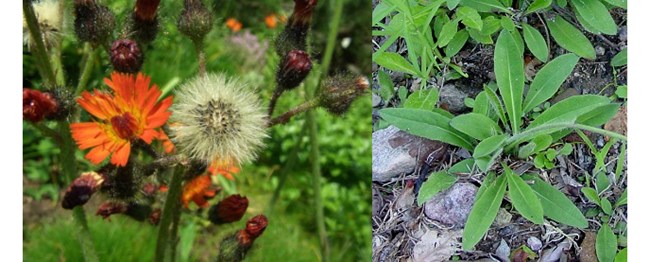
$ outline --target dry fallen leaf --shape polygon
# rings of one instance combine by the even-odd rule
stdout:
[[[413,182],[412,181],[408,181],[407,185],[405,187],[398,197],[397,198],[395,204],[395,206],[397,210],[401,210],[406,209],[412,207],[415,199],[414,188]]]
[[[429,262],[446,261],[459,250],[460,252],[460,243],[458,239],[461,235],[461,230],[449,231],[444,231],[440,232],[432,229],[423,235],[419,242],[416,243],[413,250],[413,262]]]
[[[596,242],[596,234],[592,232],[586,232],[585,237],[580,246],[581,249],[580,254],[580,258],[579,258],[581,262],[586,262],[597,261],[595,242]]]
[[[627,110],[626,106],[622,106],[614,117],[608,122],[604,126],[606,130],[618,133],[624,135],[626,135],[627,131]]]

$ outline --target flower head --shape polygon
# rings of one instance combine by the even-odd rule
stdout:
[[[237,32],[241,30],[242,29],[242,25],[237,19],[233,18],[229,18],[226,22],[226,26],[233,32]]]
[[[77,206],[85,204],[90,198],[99,188],[103,184],[104,180],[102,176],[95,172],[85,172],[75,179],[72,183],[67,189],[64,195],[62,202],[62,207],[65,209],[71,209]]]
[[[209,203],[206,201],[212,198],[217,194],[218,190],[214,189],[211,189],[211,181],[210,176],[206,175],[198,176],[185,184],[182,195],[181,200],[185,208],[188,208],[190,201],[191,201],[198,205],[199,207],[204,208],[208,207]]]
[[[136,76],[128,74],[113,73],[110,79],[105,79],[105,83],[113,90],[114,94],[107,93],[95,90],[92,94],[88,92],[83,92],[81,97],[76,101],[94,117],[96,121],[71,124],[72,137],[81,150],[92,148],[85,157],[94,164],[98,164],[112,154],[110,162],[118,166],[125,166],[130,155],[131,141],[139,138],[149,145],[155,138],[165,142],[166,136],[160,128],[167,120],[172,112],[166,111],[172,105],[172,97],[166,98],[160,102],[156,102],[162,93],[155,84],[150,87],[150,78],[140,73]],[[165,151],[170,152],[173,148],[166,146]]]
[[[235,195],[231,195],[222,200],[217,204],[212,207],[209,212],[209,218],[213,223],[217,224],[221,224],[234,222],[238,221],[242,218],[245,213],[249,203],[247,198],[237,194]]]
[[[177,101],[171,109],[173,113],[171,119],[172,140],[181,152],[194,159],[209,163],[217,159],[228,159],[237,164],[242,164],[250,161],[255,158],[257,151],[263,146],[263,140],[266,136],[266,115],[258,97],[244,84],[236,80],[228,79],[224,76],[212,74],[195,78],[183,85],[176,94]]]
[[[48,0],[44,0],[42,1],[32,3],[34,11],[46,49],[58,44],[62,31],[62,19],[58,1]],[[25,18],[23,18],[23,29],[24,41],[27,45],[29,49],[32,49],[35,43],[35,40],[31,38],[31,35],[28,30],[28,26]]]
[[[42,120],[46,117],[55,113],[57,109],[58,105],[56,99],[49,93],[31,89],[27,88],[23,88],[23,118],[30,121],[34,122],[38,122]]]
[[[267,28],[272,29],[277,28],[278,18],[275,14],[271,14],[265,17],[265,23],[267,27]]]
[[[239,173],[240,169],[240,168],[235,165],[232,161],[227,161],[219,159],[218,159],[214,161],[213,161],[208,168],[208,172],[212,175],[221,175],[225,177],[226,179],[230,180],[234,180],[234,179],[233,175]]]

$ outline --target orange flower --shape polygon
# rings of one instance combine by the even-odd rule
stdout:
[[[268,28],[272,29],[276,28],[278,20],[275,14],[271,14],[265,17],[265,23],[267,27]]]
[[[226,26],[233,32],[237,32],[241,30],[242,26],[242,25],[237,19],[233,18],[228,18],[226,22]]]
[[[212,183],[209,175],[201,175],[186,183],[184,187],[182,195],[181,200],[186,209],[191,201],[195,203],[202,208],[207,208],[209,204],[207,201],[215,196],[218,191],[214,189],[210,189]]]
[[[93,122],[76,123],[70,125],[73,138],[81,150],[92,148],[85,157],[94,164],[100,163],[112,154],[110,162],[118,166],[125,166],[129,158],[132,140],[141,139],[149,145],[154,138],[163,141],[165,151],[169,153],[173,150],[173,146],[164,132],[160,128],[167,120],[172,112],[166,110],[172,105],[172,96],[158,102],[161,92],[155,84],[150,89],[150,78],[140,73],[137,76],[113,72],[110,79],[105,78],[104,82],[113,90],[113,94],[95,90],[92,94],[85,90],[77,100],[77,103],[97,119]]]
[[[208,172],[212,175],[221,175],[230,180],[234,180],[234,179],[233,175],[239,173],[240,169],[231,161],[221,160],[214,160],[208,168]]]

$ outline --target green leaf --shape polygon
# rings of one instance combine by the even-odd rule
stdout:
[[[486,93],[488,100],[489,100],[492,107],[497,113],[499,118],[504,126],[509,126],[503,105],[493,89],[488,85],[484,85],[484,92]]]
[[[467,27],[474,28],[478,30],[482,30],[483,24],[483,20],[482,22],[481,17],[478,12],[474,9],[470,7],[464,6],[460,6],[456,11],[457,18],[460,18],[463,24],[467,26]]]
[[[428,89],[421,89],[414,92],[409,96],[404,104],[404,108],[412,108],[419,109],[432,110],[435,106],[438,100],[438,90],[434,88]]]
[[[505,174],[507,178],[508,186],[508,192],[511,201],[514,207],[523,217],[536,224],[543,224],[543,213],[544,213],[542,205],[538,197],[527,183],[519,176],[513,173],[513,172],[509,167],[504,164]]]
[[[443,142],[464,148],[471,151],[474,143],[471,139],[453,128],[449,124],[451,119],[441,114],[432,111],[416,109],[396,108],[388,108],[380,111],[380,116],[386,121],[394,125],[398,128],[414,135]]]
[[[483,35],[489,36],[496,32],[501,28],[500,19],[498,19],[493,16],[488,16],[483,19],[483,29],[479,32]]]
[[[615,181],[618,181],[622,173],[623,167],[625,163],[626,157],[626,143],[623,143],[621,146],[619,156],[618,155],[617,163],[615,171]]]
[[[602,198],[600,202],[601,204],[601,208],[602,208],[604,213],[611,216],[613,211],[612,209],[612,205],[611,204],[607,198]]]
[[[462,248],[467,251],[473,249],[476,244],[481,240],[483,236],[488,230],[490,226],[496,217],[499,208],[505,194],[506,186],[505,176],[500,176],[491,187],[487,188],[476,200],[464,228],[462,244]],[[488,185],[484,183],[481,188]]]
[[[617,26],[606,7],[598,0],[571,0],[571,2],[578,15],[582,17],[584,21],[600,32],[609,35],[615,35],[617,32]]]
[[[541,69],[537,73],[532,83],[531,84],[523,105],[524,109],[523,110],[524,114],[529,112],[533,109],[552,97],[553,97],[561,85],[572,72],[579,59],[579,57],[573,54],[565,54],[554,59],[548,63]]]
[[[487,138],[482,141],[478,144],[474,150],[473,157],[478,158],[484,157],[496,151],[503,146],[504,142],[509,136],[505,134],[500,135],[495,135]]]
[[[538,116],[534,121],[530,123],[529,128],[535,127],[544,124],[552,123],[571,122],[575,121],[580,116],[596,108],[611,103],[607,97],[595,95],[576,95],[563,100],[555,104]]]
[[[452,39],[445,48],[445,54],[447,57],[451,57],[457,54],[462,48],[466,43],[469,37],[469,34],[466,29],[461,29],[463,30],[458,31]]]
[[[484,91],[479,93],[476,97],[474,102],[473,113],[481,114],[484,115],[488,115],[489,113],[489,107],[487,95]]]
[[[546,8],[550,6],[552,2],[552,0],[535,0],[534,2],[530,4],[525,13],[525,14],[529,14],[536,11]]]
[[[451,21],[447,14],[443,12],[439,15],[435,17],[433,28],[434,32],[434,36],[437,38],[440,38],[440,36],[442,29],[443,26]]]
[[[400,86],[398,89],[398,97],[400,101],[400,103],[404,103],[407,97],[408,91],[405,86]]]
[[[567,0],[556,0],[558,6],[562,8],[565,8],[567,4]]]
[[[603,0],[606,2],[612,5],[623,8],[623,9],[627,9],[627,0]]]
[[[491,44],[493,44],[493,41],[490,35],[486,35],[481,33],[482,32],[472,28],[466,28],[471,38],[480,43],[488,45]]]
[[[502,133],[500,127],[491,119],[487,116],[475,113],[469,113],[461,115],[455,117],[451,120],[450,125],[459,131],[475,139],[482,140],[494,135]]]
[[[421,187],[419,191],[417,200],[419,207],[425,202],[433,198],[436,194],[449,188],[456,182],[458,178],[454,175],[450,175],[446,172],[442,171],[443,172],[435,172],[431,174],[425,182],[423,182]]]
[[[623,86],[618,86],[615,92],[616,96],[618,96],[620,98],[627,98],[627,85],[621,85]]]
[[[600,172],[596,174],[596,189],[599,195],[600,194],[601,194],[609,187],[610,183],[609,179],[607,176],[604,172]],[[605,154],[606,156],[606,152],[604,152]]]
[[[545,40],[539,31],[533,27],[523,22],[523,35],[526,45],[533,55],[543,62],[547,62],[549,53],[548,48]]]
[[[380,86],[380,94],[383,99],[387,101],[391,99],[393,96],[395,91],[394,86],[392,80],[389,75],[385,72],[383,71],[379,71],[378,74],[378,79]]]
[[[458,4],[459,4],[460,0],[447,0],[447,6],[449,10],[451,10],[455,9]]]
[[[627,247],[618,252],[618,253],[615,258],[615,262],[627,262]]]
[[[378,4],[375,7],[372,14],[372,25],[375,25],[385,17],[393,11],[394,11],[396,7],[388,2],[389,1],[383,1]]]
[[[585,196],[588,200],[600,206],[600,199],[598,196],[598,194],[595,189],[588,187],[583,187],[582,189],[581,187],[581,191]]]
[[[536,144],[532,141],[527,144],[519,148],[518,157],[523,159],[526,158],[534,153],[534,148],[535,150]]]
[[[506,16],[502,16],[500,20],[501,26],[505,29],[511,32],[515,30],[517,28],[512,20],[512,19]]]
[[[615,205],[615,207],[619,207],[623,205],[627,205],[627,187],[616,202]]]
[[[623,49],[613,57],[611,61],[611,65],[615,67],[619,67],[625,65],[627,65],[627,47]]]
[[[523,52],[519,52],[512,34],[506,30],[502,30],[497,40],[494,53],[494,69],[499,90],[504,102],[505,106],[510,122],[510,126],[514,134],[518,134],[521,123],[522,113],[522,99],[524,84],[524,79]]]
[[[559,154],[567,156],[570,155],[573,150],[573,146],[569,143],[565,143],[562,148],[558,152]]]
[[[450,167],[447,171],[450,174],[470,174],[472,171],[474,166],[475,160],[471,158],[468,158],[457,163]]]
[[[551,136],[547,134],[541,134],[532,139],[528,144],[520,148],[519,153],[519,157],[521,158],[525,158],[535,153],[537,153],[547,148],[551,145],[552,141],[553,140]]]
[[[497,151],[490,155],[478,158],[475,158],[475,163],[478,168],[483,172],[488,172],[491,167],[499,156],[500,156],[504,149],[500,148]]]
[[[568,22],[558,15],[557,15],[552,19],[546,19],[547,25],[551,34],[555,40],[561,47],[582,57],[592,60],[596,58],[595,50],[590,42],[585,35]]]
[[[419,75],[418,70],[403,57],[397,53],[385,52],[372,59],[379,65],[384,67],[390,70],[402,72],[414,75]]]
[[[461,5],[471,7],[475,9],[480,12],[491,12],[496,10],[501,11],[508,13],[511,13],[507,8],[502,5],[498,0],[461,0]]]
[[[613,261],[616,255],[617,249],[617,242],[616,237],[613,232],[611,228],[607,223],[603,223],[597,234],[596,239],[596,253],[599,261],[604,262],[609,262]]]
[[[584,30],[593,34],[597,35],[601,34],[601,31],[587,22],[583,17],[576,12],[574,10],[575,16],[576,18]]]
[[[477,199],[481,198],[483,193],[489,188],[495,187],[494,186],[495,181],[496,183],[496,173],[492,171],[493,172],[488,172],[484,179],[481,183],[481,185],[476,194],[475,199]]]
[[[588,226],[588,222],[580,210],[576,207],[574,203],[570,200],[560,191],[551,185],[536,176],[527,174],[522,177],[525,180],[531,180],[535,181],[530,186],[538,197],[542,205],[545,216],[560,223],[579,228],[585,228]]]
[[[457,20],[453,20],[443,25],[442,30],[438,39],[437,43],[438,47],[443,47],[447,45],[453,38],[455,35],[457,31],[458,24]]]

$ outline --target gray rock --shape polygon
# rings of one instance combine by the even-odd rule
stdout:
[[[441,105],[443,104],[447,106],[449,111],[453,113],[459,113],[466,109],[465,105],[464,100],[468,95],[462,91],[456,88],[454,84],[445,84],[440,91],[439,97]]]
[[[373,93],[372,96],[372,107],[376,107],[380,106],[382,99],[381,97]]]
[[[463,227],[472,208],[478,188],[474,185],[470,183],[456,183],[449,189],[440,193],[425,203],[424,208],[425,215],[431,219],[450,226],[457,227]]]
[[[540,250],[542,248],[542,244],[541,240],[536,237],[532,236],[527,239],[527,245],[532,249],[530,250],[536,251]]]
[[[627,26],[621,26],[618,31],[618,36],[620,41],[625,42],[627,42]]]
[[[431,152],[437,152],[436,159],[443,155],[446,145],[440,142],[421,138],[404,132],[393,126],[377,131],[372,134],[372,152],[373,156],[372,171],[372,180],[378,182],[387,182],[394,177],[403,173],[411,173],[417,165],[417,161],[423,162]]]
[[[595,49],[597,55],[600,56],[604,55],[605,53],[605,48],[601,46],[596,46]]]

